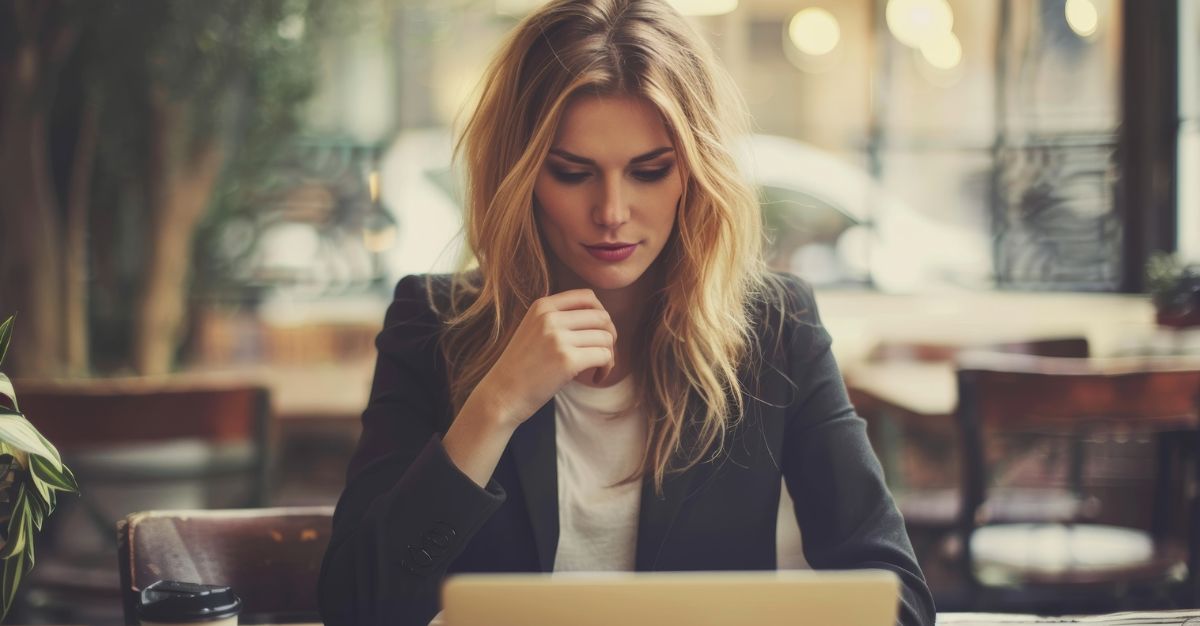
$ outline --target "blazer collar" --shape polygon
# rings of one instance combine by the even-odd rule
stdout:
[[[539,568],[543,572],[552,572],[559,538],[555,403],[552,398],[515,431],[510,442],[513,458],[535,539]],[[681,506],[689,494],[689,488],[700,474],[708,475],[712,468],[712,462],[705,462],[682,473],[667,474],[661,495],[655,493],[652,476],[648,475],[642,481],[636,546],[635,567],[637,571],[657,570],[663,545],[677,519]]]

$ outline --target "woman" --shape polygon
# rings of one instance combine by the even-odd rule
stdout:
[[[468,169],[467,236],[479,268],[453,276],[409,277],[400,282],[377,343],[379,356],[359,447],[350,466],[322,573],[319,595],[326,624],[425,624],[436,614],[439,584],[447,573],[470,571],[652,570],[756,570],[776,568],[775,529],[782,479],[792,495],[808,562],[815,568],[886,568],[903,582],[902,624],[933,624],[932,600],[859,419],[849,403],[809,288],[797,279],[764,271],[759,206],[726,148],[743,119],[735,97],[708,50],[677,13],[661,0],[558,0],[521,22],[490,68],[460,146]]]

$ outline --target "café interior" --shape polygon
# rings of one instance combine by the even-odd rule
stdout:
[[[462,169],[453,159],[454,138],[488,58],[537,0],[299,0],[75,3],[64,0],[0,1],[0,323],[0,398],[0,445],[4,619],[13,624],[135,624],[139,590],[159,579],[228,584],[243,598],[242,623],[318,623],[315,582],[370,390],[379,332],[395,283],[407,274],[455,271],[471,263],[462,241]],[[1200,624],[1200,0],[670,0],[709,43],[745,98],[754,132],[736,141],[740,164],[761,198],[768,265],[812,284],[847,392],[862,419],[937,605],[939,624],[1071,623]],[[795,519],[779,516],[779,569],[808,568]]]

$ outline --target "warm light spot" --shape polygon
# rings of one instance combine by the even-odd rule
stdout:
[[[888,0],[885,17],[889,30],[901,43],[914,48],[919,48],[926,42],[937,38],[950,31],[953,25],[953,12],[946,0]]]
[[[319,534],[317,530],[308,528],[301,530],[300,537],[300,541],[303,542],[314,541],[318,539]]]
[[[1067,0],[1065,6],[1065,15],[1069,26],[1076,34],[1082,37],[1089,37],[1097,31],[1099,20],[1098,11],[1091,0]]]
[[[371,171],[368,176],[368,183],[370,200],[373,203],[377,202],[379,198],[379,171]]]
[[[398,230],[395,225],[388,224],[373,228],[363,228],[362,233],[364,247],[370,252],[377,253],[385,252],[393,247],[398,237]]]
[[[952,32],[948,32],[936,38],[926,41],[920,48],[922,55],[929,64],[939,69],[948,70],[957,66],[962,61],[962,47],[956,35]]]
[[[738,6],[738,0],[668,0],[668,3],[684,15],[703,16],[723,15],[734,11]]]
[[[833,15],[824,9],[818,8],[807,8],[796,13],[789,22],[788,33],[790,41],[800,51],[813,56],[819,56],[827,54],[833,51],[840,41],[840,28],[837,20]]]

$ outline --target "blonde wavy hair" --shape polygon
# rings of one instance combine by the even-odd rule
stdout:
[[[639,96],[659,110],[674,144],[684,182],[674,231],[656,263],[660,281],[635,344],[647,349],[634,363],[635,404],[649,418],[649,436],[640,475],[651,474],[659,492],[668,473],[683,471],[721,453],[730,428],[744,412],[739,372],[753,351],[752,303],[766,285],[762,224],[756,195],[743,179],[728,148],[730,139],[747,128],[744,105],[707,45],[664,0],[556,0],[529,15],[514,30],[485,74],[477,105],[466,124],[455,154],[465,162],[467,177],[465,235],[478,271],[460,273],[455,281],[441,346],[449,368],[452,404],[456,413],[500,356],[532,302],[552,292],[551,273],[532,205],[534,182],[550,148],[564,110],[574,94]]]

